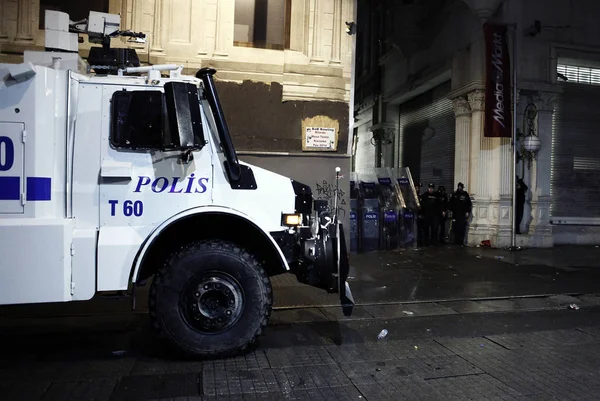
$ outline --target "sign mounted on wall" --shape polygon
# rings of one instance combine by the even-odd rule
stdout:
[[[338,146],[340,126],[339,121],[323,115],[317,115],[317,116],[305,118],[302,122],[302,151],[336,152]]]
[[[485,106],[485,118],[484,137],[508,138],[512,137],[511,89],[511,70],[507,34],[507,26],[486,24],[484,27],[486,47]]]
[[[304,133],[303,150],[311,150],[336,151],[336,128],[312,127],[306,127]]]

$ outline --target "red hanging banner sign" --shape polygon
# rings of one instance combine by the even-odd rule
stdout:
[[[507,27],[503,25],[493,25],[487,24],[484,26],[486,46],[486,66],[485,89],[485,114],[484,137],[508,138],[512,138],[511,97],[511,73],[507,33]]]

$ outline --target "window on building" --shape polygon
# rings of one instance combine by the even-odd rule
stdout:
[[[557,73],[559,74],[559,78],[567,82],[595,85],[600,85],[600,68],[596,68],[572,65],[558,64],[557,67]]]
[[[290,34],[291,0],[235,0],[234,29],[234,46],[240,46],[281,50],[289,48]]]
[[[88,18],[90,10],[91,11],[103,12],[108,13],[109,7],[109,0],[89,0],[83,1],[61,0],[40,0],[39,29],[45,29],[45,9],[64,12],[68,14],[71,21],[77,21]]]

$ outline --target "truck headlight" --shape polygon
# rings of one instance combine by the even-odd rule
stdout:
[[[300,214],[282,214],[282,226],[294,227],[299,226],[302,224],[302,215]]]

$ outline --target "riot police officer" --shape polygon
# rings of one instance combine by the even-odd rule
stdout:
[[[423,197],[424,193],[422,193],[422,186],[424,185],[420,181],[416,189],[420,207],[417,213],[417,246],[419,247],[423,246],[424,240],[424,236],[423,221],[424,217],[422,211],[423,213]]]
[[[516,185],[517,207],[516,211],[515,234],[521,234],[520,229],[521,222],[523,218],[524,207],[526,199],[526,193],[529,187],[525,183],[522,178],[521,179],[517,174],[516,179]]]
[[[439,186],[438,190],[438,194],[440,205],[441,211],[442,211],[439,217],[439,242],[442,244],[446,243],[445,242],[447,230],[446,227],[447,214],[449,206],[448,197],[444,186]]]
[[[427,190],[422,196],[422,203],[423,225],[424,245],[435,245],[438,243],[439,235],[438,233],[439,219],[442,212],[440,199],[439,195],[435,192],[435,185],[429,182]]]
[[[457,186],[457,190],[453,193],[450,206],[453,216],[454,243],[458,245],[464,245],[466,226],[467,221],[471,214],[472,210],[472,203],[469,194],[464,189],[464,184],[460,181]]]

